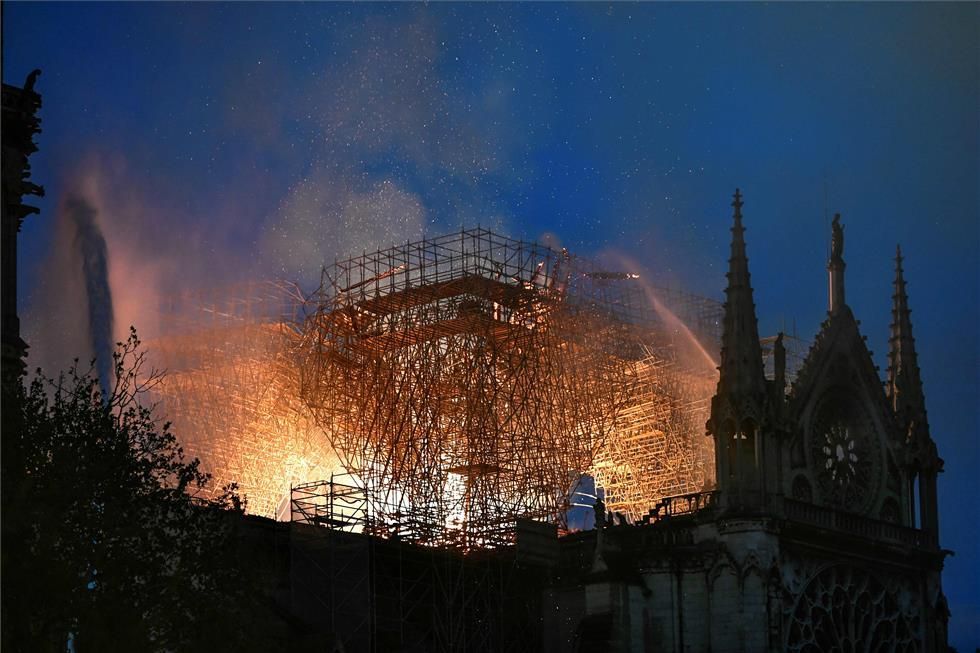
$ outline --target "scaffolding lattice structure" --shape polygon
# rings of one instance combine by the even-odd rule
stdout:
[[[423,543],[470,549],[502,543],[518,517],[561,521],[571,486],[590,463],[612,429],[635,381],[635,369],[625,362],[636,348],[624,317],[630,308],[611,280],[604,278],[586,260],[477,229],[355,257],[324,270],[323,282],[303,323],[297,349],[304,402],[332,439],[346,469],[361,480],[368,492],[375,532]]]
[[[706,436],[705,427],[717,381],[716,357],[721,336],[723,305],[716,301],[673,288],[638,283],[629,286],[633,340],[639,344],[639,353],[629,362],[635,369],[636,381],[615,425],[589,471],[602,491],[607,508],[634,521],[641,519],[664,498],[703,491],[714,486],[714,452],[712,440]]]
[[[510,542],[518,518],[564,522],[571,492],[583,474],[593,474],[610,508],[637,520],[663,497],[700,491],[713,484],[711,440],[703,435],[708,403],[717,378],[709,353],[717,350],[722,305],[675,289],[653,288],[628,272],[602,270],[589,260],[477,228],[355,257],[324,269],[320,289],[308,296],[283,283],[261,283],[172,298],[161,312],[161,336],[148,344],[156,366],[167,372],[157,394],[184,447],[215,479],[214,488],[236,482],[248,499],[248,512],[418,543],[470,550]],[[364,501],[354,525],[331,524],[330,489],[345,486]]]
[[[169,298],[161,307],[160,324],[161,336],[147,343],[153,366],[166,372],[156,391],[163,415],[167,415],[187,455],[201,459],[202,468],[214,477],[208,493],[218,493],[224,485],[236,483],[247,500],[247,512],[275,518],[280,501],[289,495],[291,485],[329,477],[338,467],[330,441],[314,423],[299,398],[298,379],[288,355],[292,324],[301,305],[294,291],[281,284],[261,283]]]
[[[648,349],[646,355],[637,365],[639,381],[626,409],[621,414],[615,428],[598,454],[591,470],[597,486],[604,489],[606,507],[634,521],[639,520],[664,497],[698,492],[711,487],[714,481],[713,444],[704,432],[710,409],[710,401],[717,379],[705,370],[687,367],[675,358],[671,349]]]

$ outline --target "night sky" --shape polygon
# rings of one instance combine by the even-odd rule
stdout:
[[[978,366],[980,250],[980,5],[976,4],[537,4],[531,5],[31,4],[3,3],[3,80],[19,86],[34,67],[44,70],[35,88],[43,95],[41,150],[31,158],[34,181],[47,187],[41,215],[27,219],[21,238],[20,310],[33,365],[65,367],[78,326],[77,274],[66,265],[62,207],[69,197],[83,197],[96,209],[107,243],[118,331],[131,323],[153,335],[146,307],[177,291],[279,277],[313,283],[321,264],[341,255],[477,224],[566,247],[575,253],[635,259],[655,281],[720,299],[725,284],[732,192],[740,186],[761,334],[785,330],[810,340],[825,317],[829,218],[839,210],[846,226],[847,297],[884,375],[896,244],[901,242],[932,432],[947,466],[940,482],[942,544],[957,554],[948,560],[943,582],[952,610],[951,643],[963,652],[980,645]]]

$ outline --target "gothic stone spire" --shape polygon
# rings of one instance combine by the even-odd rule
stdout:
[[[918,477],[919,487],[919,527],[937,536],[939,531],[938,517],[937,474],[943,470],[943,462],[929,433],[924,396],[913,336],[900,248],[897,248],[891,331],[889,341],[889,362],[887,386],[887,394],[900,429],[905,433],[906,442],[907,462]],[[910,486],[910,497],[914,496]]]
[[[743,203],[740,191],[736,189],[732,205],[734,209],[731,250],[726,296],[718,395],[728,394],[734,397],[743,397],[762,394],[766,391],[761,349],[747,259],[741,210]]]
[[[887,394],[900,426],[907,432],[913,427],[921,433],[908,435],[924,435],[928,437],[924,396],[913,336],[905,281],[902,264],[903,258],[899,247],[896,251],[896,274],[894,284],[893,304],[889,343],[889,361],[887,385]]]

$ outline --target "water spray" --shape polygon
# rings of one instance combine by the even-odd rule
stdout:
[[[107,392],[111,382],[113,341],[113,302],[108,277],[108,253],[105,239],[96,221],[97,210],[83,198],[73,197],[66,202],[66,212],[76,228],[75,242],[82,259],[82,270],[87,297],[89,334],[99,381],[103,392]]]

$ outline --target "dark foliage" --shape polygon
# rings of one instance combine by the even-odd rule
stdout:
[[[126,343],[119,343],[113,355],[113,385],[103,390],[92,372],[80,372],[77,365],[55,380],[38,375],[30,385],[14,384],[4,387],[2,440],[3,566],[3,650],[8,651],[63,650],[70,637],[77,651],[247,650],[250,587],[237,559],[234,534],[239,503],[234,487],[226,488],[219,501],[203,502],[193,496],[211,481],[195,460],[187,460],[167,424],[159,424],[145,403],[147,391],[160,377],[144,370],[144,356],[134,330]]]

